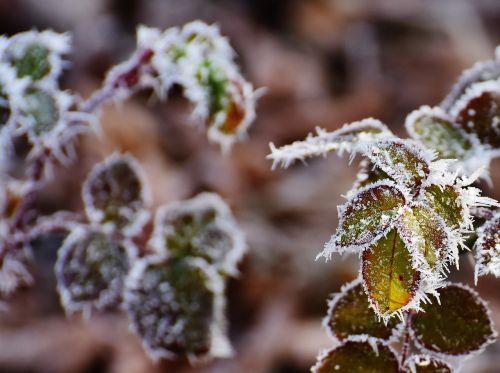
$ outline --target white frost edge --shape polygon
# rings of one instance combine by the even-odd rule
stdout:
[[[341,344],[335,347],[328,349],[323,350],[318,354],[316,364],[310,369],[311,373],[319,373],[324,359],[330,354],[336,350],[344,346],[349,342],[364,343],[368,344],[373,350],[378,357],[378,351],[379,345],[387,348],[393,355],[396,362],[400,369],[398,355],[394,348],[387,342],[381,339],[361,335],[359,336],[351,336],[343,340]]]
[[[336,233],[332,235],[329,241],[325,243],[324,248],[316,257],[316,260],[323,256],[326,260],[330,260],[333,253],[337,253],[342,254],[346,252],[352,252],[357,253],[366,249],[375,242],[386,235],[391,230],[403,212],[403,208],[411,199],[408,191],[402,188],[391,180],[381,180],[374,183],[369,184],[357,190],[355,194],[351,195],[349,199],[342,205],[338,206],[339,221],[337,231]],[[337,241],[339,230],[345,220],[344,211],[359,195],[373,188],[379,187],[380,186],[387,186],[400,192],[405,201],[404,203],[399,209],[396,215],[388,222],[386,227],[367,242],[363,244],[343,246],[338,245],[336,241]]]
[[[481,354],[488,345],[496,341],[498,334],[495,328],[490,308],[488,306],[487,302],[482,299],[476,291],[467,285],[460,283],[447,282],[443,284],[443,288],[448,287],[457,287],[469,292],[476,301],[484,308],[490,323],[490,327],[493,333],[478,349],[465,354],[448,354],[428,349],[421,344],[412,327],[412,318],[410,318],[409,326],[408,328],[411,338],[415,344],[415,346],[423,352],[437,357],[441,359],[452,359],[458,363],[462,362],[474,356]]]
[[[180,213],[188,213],[197,216],[199,211],[205,210],[212,207],[216,212],[216,217],[214,225],[228,233],[233,243],[233,247],[226,255],[222,263],[212,263],[216,268],[223,271],[229,275],[235,277],[240,273],[236,267],[244,255],[247,249],[245,236],[236,223],[232,215],[229,207],[220,196],[214,193],[203,192],[191,199],[182,201],[176,201],[160,206],[156,212],[154,224],[154,229],[148,245],[154,249],[156,253],[170,255],[165,240],[165,231],[173,232],[169,224],[164,221],[176,216]]]
[[[102,291],[97,299],[86,301],[76,301],[72,299],[71,293],[65,283],[63,275],[64,267],[64,261],[75,245],[79,245],[80,242],[86,239],[89,235],[96,234],[107,235],[99,226],[88,226],[81,224],[76,224],[70,234],[66,237],[58,251],[57,256],[57,260],[54,268],[57,282],[57,288],[63,308],[68,316],[80,311],[85,319],[89,319],[93,309],[100,311],[107,307],[116,300],[117,289],[112,289],[108,288]],[[124,240],[115,242],[125,249],[131,268],[138,255],[138,249],[131,240],[126,239]]]
[[[495,242],[495,246],[492,254],[488,251],[483,250],[482,247],[485,237],[485,232],[495,225],[500,221],[500,210],[494,214],[492,218],[485,222],[476,232],[478,237],[473,247],[475,262],[474,281],[477,286],[478,278],[485,275],[490,274],[496,277],[500,277],[500,241]],[[486,252],[493,257],[489,263],[485,263],[485,259],[483,256]],[[499,232],[496,233],[498,236]]]
[[[368,118],[356,122],[345,124],[339,129],[331,132],[325,130],[318,127],[316,129],[316,134],[310,133],[305,140],[300,141],[296,141],[291,144],[278,148],[272,143],[269,144],[271,152],[266,158],[273,161],[272,169],[279,167],[287,168],[296,161],[299,160],[303,162],[308,158],[321,156],[324,157],[331,151],[338,151],[340,156],[345,151],[350,153],[353,149],[353,143],[358,142],[372,142],[375,138],[388,137],[392,137],[393,135],[386,125],[374,118]],[[366,126],[373,127],[381,130],[379,134],[362,133],[357,134],[357,138],[342,141],[341,137],[344,133],[352,131],[361,130]]]
[[[31,255],[29,248],[25,246],[21,249],[16,249],[15,253],[8,253],[3,257],[1,266],[0,267],[0,294],[7,296],[11,294],[22,285],[31,285],[34,280],[26,265],[23,261],[24,259],[28,259]],[[7,249],[4,246],[3,250]],[[19,258],[15,256],[22,256]]]
[[[147,208],[151,203],[152,197],[151,193],[144,169],[140,164],[132,155],[115,152],[102,161],[95,165],[87,176],[82,187],[82,197],[86,214],[89,220],[93,223],[101,225],[105,232],[110,233],[118,229],[113,222],[102,223],[103,212],[94,206],[94,200],[90,191],[91,185],[101,172],[105,172],[117,163],[124,162],[129,166],[138,179],[141,187],[140,196],[143,206],[137,211],[132,211],[125,206],[123,206],[120,212],[130,218],[130,223],[124,227],[120,229],[120,232],[127,237],[131,237],[137,235],[150,218],[150,213]]]
[[[411,373],[417,373],[417,365],[426,366],[431,365],[432,361],[436,361],[439,364],[443,365],[450,370],[450,373],[455,372],[451,365],[449,365],[447,361],[441,359],[431,355],[417,354],[411,356],[406,362],[402,369],[409,369]]]
[[[232,357],[234,353],[230,342],[227,335],[227,322],[225,316],[225,300],[224,291],[225,287],[224,282],[213,266],[209,265],[203,258],[187,258],[186,260],[192,265],[201,269],[206,276],[208,288],[214,293],[214,306],[213,311],[214,319],[211,326],[211,336],[210,349],[206,354],[201,356],[188,354],[187,357],[191,364],[195,364],[206,361],[213,357],[220,358],[225,358]],[[132,293],[140,288],[142,279],[145,272],[149,266],[163,263],[168,265],[168,257],[166,253],[152,255],[136,260],[125,281],[124,304],[130,319],[134,318],[130,316],[131,312],[128,304],[136,301],[135,297]],[[165,349],[152,348],[142,337],[132,321],[129,325],[129,329],[138,336],[141,340],[143,347],[151,359],[156,362],[162,359],[172,360],[177,358],[178,354],[172,351]]]

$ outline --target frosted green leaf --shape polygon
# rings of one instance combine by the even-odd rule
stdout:
[[[17,70],[17,77],[23,77],[28,76],[35,81],[41,79],[50,73],[51,65],[50,67],[49,56],[50,52],[44,45],[32,44],[24,48],[24,54],[15,61],[15,66]]]
[[[228,82],[223,70],[209,60],[205,60],[200,66],[197,73],[197,79],[206,91],[206,94],[208,98],[208,102],[209,116],[212,116],[226,108],[228,98],[227,91]]]
[[[406,122],[406,128],[411,137],[421,142],[427,148],[436,152],[439,159],[463,159],[472,146],[466,134],[452,122],[450,118],[439,108],[422,107],[408,116]]]
[[[387,139],[367,144],[362,152],[378,167],[399,183],[403,184],[410,188],[418,187],[428,175],[430,171],[429,166],[431,155],[425,152],[423,148],[415,142],[409,140],[391,139]]]
[[[412,266],[412,257],[404,242],[397,231],[393,229],[386,236],[381,238],[374,244],[364,251],[362,255],[362,275],[366,290],[373,306],[379,315],[387,316],[407,306],[414,297],[420,284],[420,274]]]
[[[403,372],[406,373],[453,373],[453,371],[449,364],[444,361],[437,358],[426,355],[414,355],[406,362]]]
[[[135,332],[142,338],[144,346],[154,359],[187,357],[193,359],[205,356],[229,356],[230,346],[225,334],[223,284],[221,278],[204,260],[197,258],[188,258],[176,260],[170,260],[163,256],[146,258],[136,263],[127,281],[125,296],[125,304]]]
[[[423,312],[412,315],[410,326],[417,344],[425,350],[450,355],[465,355],[481,349],[486,345],[493,342],[496,336],[486,306],[474,291],[462,285],[456,284],[449,284],[440,290],[440,302],[434,302],[423,305]]]
[[[327,352],[322,356],[320,356],[317,363],[311,370],[314,373],[399,373],[399,363],[393,351],[385,344],[380,340],[370,343],[365,340],[347,340],[337,347]],[[377,345],[375,351],[373,345]]]
[[[226,274],[237,274],[237,263],[245,251],[245,243],[243,235],[238,228],[230,212],[229,208],[217,194],[203,193],[192,199],[173,203],[160,207],[156,215],[152,244],[160,253],[167,252],[172,258],[193,257],[198,257],[202,258]]]
[[[422,205],[416,205],[406,209],[401,218],[400,231],[401,236],[408,246],[417,250],[419,254],[423,256],[430,269],[434,271],[439,270],[442,265],[443,258],[445,260],[448,241],[447,228],[442,220],[430,209]]]
[[[329,301],[329,306],[328,313],[324,321],[325,326],[333,336],[341,340],[354,335],[365,335],[386,340],[390,339],[395,332],[396,327],[400,324],[400,320],[396,318],[391,318],[387,325],[382,322],[371,308],[362,284],[360,280],[355,280],[342,289],[342,291]]]
[[[339,226],[336,234],[332,239],[332,244],[342,247],[349,247],[369,244],[375,239],[385,233],[394,221],[399,215],[406,201],[403,193],[390,182],[380,182],[380,183],[369,185],[359,191],[345,204],[340,209],[341,212]]]
[[[443,218],[447,225],[453,228],[458,228],[462,225],[464,212],[462,204],[460,200],[460,194],[455,187],[448,185],[434,185],[436,184],[426,187],[424,193],[427,203],[437,214]]]
[[[135,251],[129,242],[126,246],[122,243],[111,239],[101,232],[91,231],[79,226],[64,241],[58,253],[58,258],[55,268],[59,291],[64,308],[69,312],[83,311],[87,315],[92,308],[101,309],[109,308],[117,305],[121,302],[124,279],[131,265],[131,259],[136,255]]]
[[[52,130],[56,125],[59,119],[59,111],[57,103],[54,97],[47,92],[35,88],[29,89],[24,97],[25,101],[25,115],[29,118],[32,131],[38,136],[39,136]]]
[[[149,213],[145,210],[149,197],[149,191],[143,177],[141,168],[132,156],[114,154],[95,166],[87,177],[82,189],[82,195],[87,215],[91,221],[103,225],[108,229],[119,229],[124,235],[133,235],[139,232],[149,217]]]
[[[493,217],[477,230],[477,239],[473,248],[476,264],[475,273],[476,283],[478,277],[488,274],[491,274],[497,277],[500,277],[500,212],[497,212]]]
[[[463,96],[452,110],[452,114],[455,116],[457,124],[461,126],[466,132],[476,135],[481,143],[490,145],[494,148],[500,148],[500,82],[485,82],[473,85]]]

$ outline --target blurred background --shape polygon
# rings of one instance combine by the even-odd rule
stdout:
[[[127,57],[135,48],[135,29],[140,23],[163,29],[197,19],[217,23],[236,49],[244,75],[257,87],[267,87],[267,94],[259,100],[257,118],[245,143],[237,144],[227,157],[207,141],[204,133],[193,128],[189,104],[175,91],[166,104],[153,100],[148,93],[138,94],[121,107],[108,106],[102,116],[103,136],[88,135],[82,139],[77,163],[70,169],[57,170],[57,180],[40,193],[37,204],[41,212],[50,213],[59,209],[81,210],[79,185],[93,164],[115,150],[127,151],[136,156],[146,169],[157,204],[190,197],[201,191],[216,191],[228,201],[248,239],[249,251],[241,266],[241,277],[228,285],[228,314],[231,338],[237,354],[233,359],[217,360],[203,366],[190,367],[182,363],[150,363],[135,335],[129,332],[124,313],[94,314],[89,322],[78,317],[66,318],[59,304],[53,271],[58,239],[42,243],[35,249],[34,287],[20,290],[8,301],[11,309],[0,314],[0,373],[103,373],[216,372],[296,373],[309,371],[319,350],[333,346],[321,325],[328,295],[358,275],[358,260],[355,256],[337,257],[330,263],[313,260],[337,226],[337,205],[343,202],[342,196],[351,186],[356,174],[356,161],[348,168],[348,160],[332,156],[271,173],[271,164],[266,158],[269,141],[282,145],[305,137],[316,125],[333,130],[348,122],[371,116],[386,122],[395,133],[406,137],[403,125],[406,114],[424,104],[435,105],[444,97],[461,71],[479,60],[491,58],[500,39],[500,1],[494,0],[84,0],[0,0],[0,33],[9,35],[34,28],[72,32],[74,44],[70,67],[61,84],[87,98],[99,85],[109,68]],[[500,343],[494,344],[482,354],[467,361],[462,373],[500,373]],[[498,329],[500,322],[499,281],[487,276],[481,279],[477,290],[489,303]],[[469,256],[462,256],[461,271],[452,273],[452,280],[473,284],[473,268]],[[500,200],[500,161],[495,161],[491,170],[494,187],[482,185],[487,195]]]

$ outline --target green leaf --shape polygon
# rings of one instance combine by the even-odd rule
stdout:
[[[401,236],[409,248],[414,248],[425,260],[431,270],[435,271],[439,271],[446,256],[449,243],[448,239],[447,228],[443,221],[430,209],[423,205],[415,205],[405,210],[401,218],[401,222],[399,227]]]
[[[206,356],[214,356],[227,357],[230,353],[230,347],[226,336],[224,314],[223,282],[216,272],[201,258],[187,258],[176,260],[167,259],[164,255],[142,259],[136,263],[129,277],[125,294],[125,304],[134,330],[142,339],[146,349],[154,359],[187,357],[191,359],[195,359]]]
[[[453,371],[449,364],[444,361],[437,358],[425,355],[414,355],[406,362],[404,369],[404,373],[452,373]]]
[[[317,363],[311,370],[314,373],[387,373],[399,373],[399,363],[393,351],[385,344],[381,340],[376,340],[372,343],[376,345],[377,351],[375,351],[371,344],[367,341],[359,340],[347,340],[337,347],[320,356]]]
[[[452,109],[451,113],[455,116],[457,124],[463,128],[468,133],[476,135],[481,143],[489,145],[496,149],[500,148],[500,82],[489,82],[477,83],[468,90]]]
[[[159,253],[167,252],[171,258],[199,257],[214,265],[217,269],[226,274],[237,274],[237,263],[241,258],[245,249],[245,243],[243,235],[238,228],[230,212],[229,208],[217,194],[203,193],[192,199],[173,203],[159,207],[156,216],[152,243]]]
[[[432,108],[425,106],[413,112],[408,116],[405,124],[408,132],[411,137],[421,142],[427,148],[436,152],[439,159],[461,159],[465,157],[472,145],[466,133],[455,125],[444,111],[439,108]]]
[[[390,339],[394,334],[398,325],[400,324],[400,320],[396,318],[390,319],[387,325],[381,321],[370,307],[367,296],[363,288],[362,282],[358,279],[349,284],[342,289],[341,293],[337,294],[329,303],[328,313],[324,321],[325,326],[333,336],[341,340],[354,335],[365,335],[386,340]]]
[[[369,185],[363,189],[359,190],[347,203],[340,207],[341,214],[339,224],[336,235],[332,239],[331,243],[336,246],[343,247],[350,247],[370,244],[375,239],[383,235],[395,220],[399,216],[406,201],[405,197],[401,191],[389,182],[381,183]]]
[[[208,101],[209,115],[213,116],[224,109],[226,107],[228,98],[227,90],[228,84],[227,77],[222,69],[209,60],[204,60],[198,68],[197,78],[201,85],[205,88]]]
[[[448,185],[438,185],[434,184],[426,187],[424,193],[426,202],[437,214],[443,218],[447,225],[453,228],[459,228],[463,222],[464,210],[460,198],[460,193],[455,187]]]
[[[410,324],[416,343],[424,350],[450,355],[465,355],[481,349],[488,344],[493,342],[496,336],[486,306],[474,291],[462,285],[456,284],[449,284],[440,290],[440,304],[436,302],[425,304],[422,312],[413,315]]]
[[[426,152],[418,143],[409,140],[393,139],[387,139],[367,144],[363,152],[371,161],[374,164],[399,183],[403,184],[410,188],[415,188],[420,186],[422,182],[428,175],[430,171],[429,164],[431,158],[431,154]]]
[[[111,239],[101,232],[87,230],[87,228],[79,227],[74,230],[64,241],[58,253],[58,258],[55,268],[59,291],[64,308],[69,312],[83,311],[87,315],[93,307],[100,310],[116,306],[121,302],[121,296],[125,277],[129,270],[131,261],[136,253],[131,243],[124,244]]]
[[[388,316],[408,305],[415,296],[420,283],[420,274],[412,266],[412,259],[411,255],[396,229],[392,229],[386,236],[381,238],[374,244],[362,253],[362,276],[368,295],[378,314],[382,316]]]
[[[41,79],[50,73],[51,67],[49,59],[49,55],[50,51],[44,46],[37,44],[32,44],[25,47],[24,54],[14,62],[17,70],[17,77],[23,77],[28,76],[35,81]]]
[[[479,276],[482,276],[487,274],[491,274],[497,277],[500,277],[500,210],[489,220],[477,230],[477,239],[473,249],[476,263],[475,270],[475,277],[476,283]]]
[[[90,221],[104,225],[107,229],[120,230],[122,234],[129,236],[137,234],[149,218],[149,213],[145,210],[149,197],[149,191],[142,175],[142,169],[136,160],[130,156],[114,154],[95,166],[87,177],[82,189],[82,194],[87,215]]]
[[[56,125],[59,119],[59,109],[55,98],[47,92],[35,88],[31,88],[26,93],[24,97],[25,103],[25,107],[24,112],[31,122],[30,126],[33,133],[38,136],[51,131]]]

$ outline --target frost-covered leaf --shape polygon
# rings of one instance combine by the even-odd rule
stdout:
[[[500,210],[489,220],[477,230],[477,239],[473,249],[476,263],[475,268],[475,280],[477,284],[478,277],[488,274],[491,274],[497,277],[500,277]]]
[[[363,287],[361,280],[357,279],[343,287],[340,293],[336,294],[329,302],[327,315],[323,322],[324,326],[332,336],[341,340],[353,335],[365,335],[386,340],[390,339],[396,333],[396,328],[401,322],[396,318],[391,318],[387,324],[381,321],[370,307],[368,299]]]
[[[500,60],[489,60],[491,61],[478,62],[471,68],[464,71],[451,91],[443,101],[440,106],[446,111],[450,110],[469,88],[476,83],[496,80],[500,78]]]
[[[49,49],[42,45],[36,44],[32,44],[25,47],[24,53],[15,60],[15,65],[18,77],[30,76],[32,80],[38,80],[50,73],[50,67],[49,56],[50,52]]]
[[[375,340],[369,341],[363,338],[347,339],[339,346],[323,353],[318,357],[318,361],[315,366],[310,370],[314,373],[331,373],[335,372],[344,373],[399,373],[399,364],[396,356],[392,349],[381,340]]]
[[[410,250],[415,250],[417,255],[424,260],[426,265],[434,272],[439,272],[444,264],[443,262],[447,257],[447,250],[450,243],[448,237],[447,228],[443,220],[429,208],[424,205],[416,204],[405,210],[401,217],[400,223],[398,228],[402,239]]]
[[[190,200],[176,202],[160,207],[156,215],[152,244],[159,253],[167,252],[171,258],[180,258],[188,256],[201,257],[224,273],[233,275],[237,273],[237,264],[245,250],[245,242],[243,234],[237,226],[227,205],[217,194],[203,193]]]
[[[231,353],[231,347],[226,335],[224,312],[223,281],[214,268],[201,258],[186,258],[170,260],[163,256],[149,257],[137,261],[128,278],[125,295],[125,304],[135,332],[142,338],[144,346],[153,359],[187,357],[192,360],[204,357],[228,357]]]
[[[477,83],[470,87],[467,91],[457,102],[451,110],[451,114],[455,117],[456,122],[468,133],[476,135],[481,143],[489,145],[496,149],[500,148],[500,81],[489,81],[487,82]]]
[[[453,123],[452,119],[439,107],[432,108],[424,106],[410,114],[407,118],[405,124],[408,132],[412,138],[421,142],[428,149],[435,151],[440,159],[459,159],[464,158],[472,146],[471,142],[467,134]]]
[[[423,312],[416,313],[411,317],[410,327],[417,345],[424,350],[447,355],[466,355],[479,350],[495,340],[496,336],[487,307],[474,291],[460,284],[449,284],[440,290],[440,302],[434,301],[423,306]]]
[[[351,189],[347,195],[350,196],[358,190],[368,185],[384,180],[391,180],[390,176],[383,171],[379,168],[375,166],[367,159],[363,159],[360,163],[360,168],[355,181]]]
[[[447,225],[453,228],[459,228],[463,223],[464,210],[460,198],[460,193],[455,186],[447,185],[439,185],[433,184],[426,187],[424,193],[426,202],[437,214],[443,218]]]
[[[121,302],[125,278],[131,266],[131,262],[137,254],[135,248],[131,242],[122,242],[114,241],[105,234],[101,232],[81,226],[74,229],[64,241],[58,253],[58,258],[55,268],[59,291],[64,308],[69,313],[81,311],[87,316],[93,308],[100,310],[116,306]]]
[[[361,250],[386,233],[391,226],[401,213],[406,201],[404,194],[396,187],[394,183],[388,181],[369,185],[361,189],[355,194],[344,205],[339,207],[339,226],[336,233],[326,245],[322,255],[329,257],[334,252],[342,252],[348,250],[352,250],[357,251]]]
[[[432,356],[424,355],[413,355],[406,363],[404,367],[404,373],[453,373],[453,370],[449,364],[444,361]]]
[[[149,201],[149,190],[144,178],[142,169],[136,160],[128,155],[121,155],[115,153],[94,167],[88,176],[82,188],[82,194],[86,212],[90,221],[104,225],[106,229],[117,229],[127,236],[131,236],[137,234],[148,220],[149,214],[145,208]]]
[[[361,150],[371,161],[374,164],[398,182],[403,184],[410,188],[418,187],[430,172],[430,161],[432,157],[430,153],[426,152],[418,143],[409,140],[393,139],[387,139],[366,144]]]
[[[337,151],[341,153],[344,151],[351,151],[354,144],[373,141],[374,139],[394,136],[385,124],[377,120],[370,118],[357,122],[346,124],[338,130],[331,132],[327,132],[319,128],[316,129],[316,135],[309,134],[305,140],[301,141],[297,141],[289,145],[277,148],[271,142],[270,146],[271,152],[266,158],[273,160],[273,168],[280,164],[286,168],[297,160],[303,161],[309,158],[320,156],[324,156],[331,151]]]
[[[396,229],[393,229],[385,236],[381,238],[374,244],[363,252],[362,257],[362,273],[363,281],[371,303],[378,314],[385,317],[402,310],[409,305],[416,295],[420,282],[420,273],[413,268],[411,255]]]
[[[60,117],[59,109],[56,100],[49,92],[38,89],[30,88],[24,97],[24,113],[29,123],[30,130],[37,136],[50,131],[57,125]]]
[[[1,57],[2,60],[11,64],[15,68],[18,77],[28,77],[33,81],[41,82],[45,88],[52,88],[57,86],[56,80],[60,75],[64,67],[64,62],[62,57],[70,51],[71,45],[71,37],[67,34],[61,34],[48,30],[43,32],[33,31],[19,33],[11,37],[7,42],[8,46]]]

